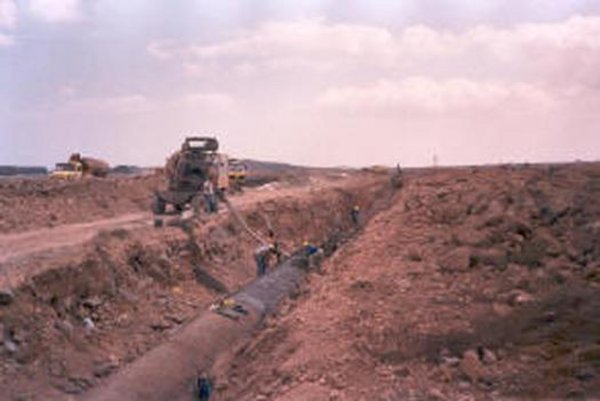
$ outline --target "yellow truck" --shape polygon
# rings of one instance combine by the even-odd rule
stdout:
[[[229,162],[228,176],[229,180],[230,188],[233,192],[237,192],[242,191],[243,187],[247,174],[248,169],[245,163],[238,159],[230,159]]]
[[[56,163],[54,170],[50,173],[50,177],[56,179],[70,180],[75,179],[80,179],[83,175],[83,171],[81,163]]]
[[[59,179],[78,179],[85,176],[104,177],[110,172],[109,164],[101,160],[88,157],[82,157],[79,153],[75,153],[70,156],[68,163],[57,163],[54,170],[51,173],[49,177]]]

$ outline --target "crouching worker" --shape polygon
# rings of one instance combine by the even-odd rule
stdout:
[[[305,254],[307,258],[308,264],[308,268],[311,270],[315,270],[320,273],[322,273],[321,266],[322,262],[324,258],[324,253],[323,249],[315,245],[308,242],[309,241],[304,241],[303,246]]]
[[[281,254],[278,243],[274,242],[273,244],[265,244],[257,248],[254,255],[257,267],[257,276],[260,277],[266,274],[267,269],[270,267],[271,260],[275,257],[280,261]]]

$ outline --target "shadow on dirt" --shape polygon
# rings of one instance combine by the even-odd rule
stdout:
[[[397,348],[384,347],[374,354],[380,361],[390,364],[399,364],[414,359],[424,359],[439,364],[442,351],[458,357],[468,350],[475,350],[481,354],[485,348],[499,351],[506,359],[521,362],[525,360],[530,369],[519,372],[518,378],[506,376],[494,378],[498,382],[519,382],[519,395],[527,394],[536,397],[558,394],[570,384],[576,383],[588,394],[600,395],[600,289],[579,282],[566,284],[535,302],[521,307],[503,318],[484,317],[472,323],[473,332],[454,332],[410,340],[410,333],[397,333],[405,342]]]

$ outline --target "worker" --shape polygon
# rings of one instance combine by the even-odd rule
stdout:
[[[275,231],[269,227],[268,232],[268,239],[269,243],[271,243],[273,247],[273,254],[276,258],[277,264],[281,264],[283,257],[283,253],[281,250],[280,244],[277,240],[276,238]]]
[[[217,207],[215,195],[214,187],[211,180],[206,180],[203,185],[203,193],[205,200],[205,208],[207,214],[216,213],[217,211]]]
[[[321,264],[324,258],[324,253],[323,249],[315,245],[308,242],[309,241],[304,241],[303,244],[304,251],[308,261],[308,269],[316,269],[320,274],[321,270]]]
[[[401,168],[399,163],[397,163],[395,173],[392,175],[391,180],[392,186],[397,189],[401,189],[403,185],[403,172]]]
[[[213,391],[213,385],[212,380],[207,373],[203,372],[198,376],[196,386],[197,384],[197,396],[200,401],[210,401]]]
[[[352,222],[355,226],[358,226],[360,221],[360,207],[357,205],[355,205],[351,210],[350,215]]]
[[[257,248],[254,255],[257,266],[257,276],[260,277],[267,273],[266,272],[269,266],[272,257],[276,256],[279,261],[281,257],[281,253],[278,242],[275,241],[271,244],[264,244]]]

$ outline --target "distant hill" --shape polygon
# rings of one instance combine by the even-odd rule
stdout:
[[[5,165],[0,167],[0,176],[28,175],[43,175],[48,173],[47,167],[33,166],[11,166]]]
[[[308,169],[305,167],[297,166],[285,163],[275,162],[260,161],[247,159],[241,159],[241,162],[245,164],[249,171],[258,172],[279,174],[294,171]]]
[[[119,165],[117,166],[116,166],[111,169],[111,173],[116,174],[132,175],[136,174],[140,174],[144,172],[144,169],[134,165]]]

